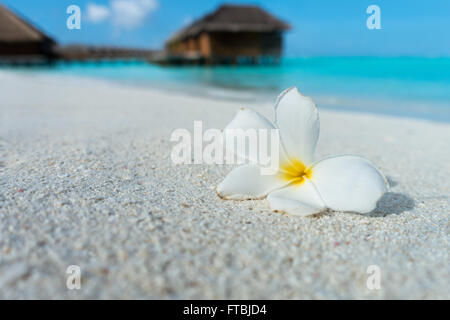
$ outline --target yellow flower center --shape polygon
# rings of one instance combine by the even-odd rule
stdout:
[[[303,162],[297,159],[292,159],[292,157],[289,161],[281,165],[280,166],[280,175],[283,180],[286,180],[293,184],[302,184],[305,180],[305,178],[311,179],[312,175],[312,168],[307,168]]]

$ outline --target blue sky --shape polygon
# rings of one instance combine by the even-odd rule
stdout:
[[[294,30],[287,32],[285,40],[285,53],[290,56],[345,55],[395,56],[402,55],[425,56],[450,56],[450,0],[348,0],[344,1],[330,0],[261,0],[257,1],[231,1],[235,3],[247,3],[260,5],[291,24]],[[62,43],[82,43],[154,48],[160,48],[167,37],[187,23],[214,9],[224,1],[212,0],[40,0],[0,0],[0,2],[14,9]],[[72,4],[78,5],[82,12],[82,21],[81,30],[67,30],[66,25],[67,14],[65,9]],[[368,16],[365,9],[372,4],[378,5],[381,10],[381,30],[368,30],[365,23]]]

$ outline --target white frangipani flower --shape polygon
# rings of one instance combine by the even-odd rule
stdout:
[[[258,113],[248,109],[241,109],[232,121],[225,129],[247,128],[262,129],[278,129],[280,138],[279,167],[277,173],[273,175],[262,175],[259,164],[249,164],[238,167],[230,172],[218,187],[216,191],[221,198],[238,200],[267,198],[272,210],[285,212],[292,215],[306,216],[320,212],[326,209],[351,212],[367,213],[375,209],[377,202],[388,189],[388,183],[380,171],[368,160],[362,157],[353,155],[342,155],[330,157],[314,162],[314,153],[319,134],[319,117],[317,108],[311,98],[304,96],[294,87],[283,92],[279,97],[275,106],[275,125],[269,120]]]

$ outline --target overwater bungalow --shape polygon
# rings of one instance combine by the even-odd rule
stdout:
[[[50,61],[55,57],[54,50],[56,43],[53,39],[24,19],[4,6],[0,5],[0,63],[13,63],[26,64],[31,63],[46,63]]]
[[[165,59],[167,63],[195,63],[218,64],[257,63],[263,63],[268,62],[277,63],[282,53],[283,32],[290,29],[290,25],[257,6],[249,5],[222,5],[215,11],[193,22],[173,35],[166,43],[166,55]]]
[[[62,46],[57,48],[56,51],[61,61],[70,62],[88,62],[115,61],[119,61],[123,62],[128,61],[152,61],[153,57],[159,52],[155,50],[134,48],[127,48],[107,46],[78,45],[72,44],[73,45]]]

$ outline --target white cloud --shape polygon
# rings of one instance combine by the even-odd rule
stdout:
[[[88,21],[90,21],[94,23],[99,23],[103,21],[108,18],[110,14],[110,10],[107,6],[99,5],[98,5],[94,3],[88,3],[87,6],[87,17]]]
[[[149,16],[152,13],[159,7],[157,0],[111,0],[109,6],[98,5],[90,2],[87,6],[87,12],[88,20],[97,23],[102,22],[108,18],[109,18],[112,24],[119,29],[133,29],[140,26]]]

